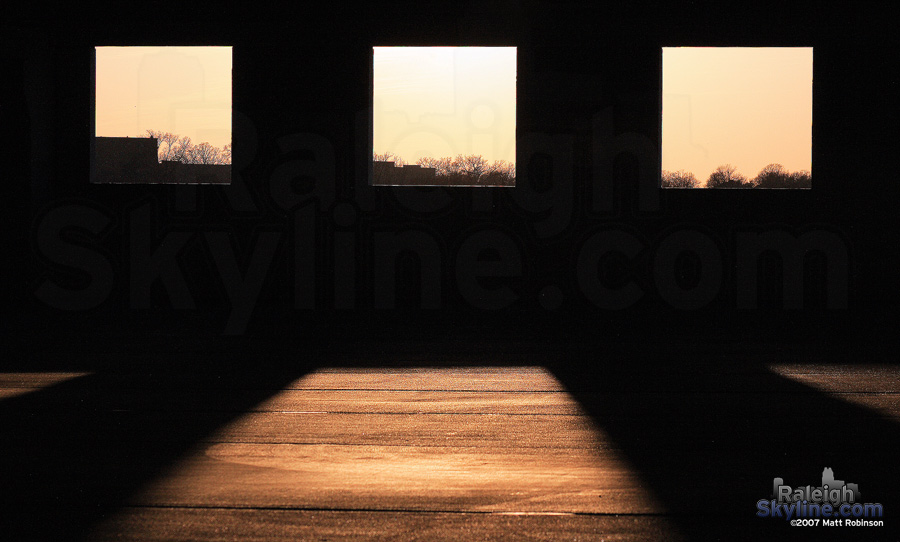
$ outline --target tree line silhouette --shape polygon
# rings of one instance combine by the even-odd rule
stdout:
[[[158,162],[173,161],[189,164],[203,164],[222,165],[231,164],[231,144],[227,144],[221,149],[206,142],[198,144],[192,144],[190,137],[182,137],[176,134],[148,129],[146,131],[147,137],[156,138],[158,149]]]
[[[471,185],[494,186],[515,186],[516,171],[515,164],[501,160],[491,162],[479,155],[465,155],[459,154],[454,158],[449,157],[439,158],[424,157],[417,160],[414,164],[426,168],[433,168],[435,172],[434,185]],[[406,165],[402,158],[391,152],[373,153],[374,162],[393,162],[395,167],[399,168]],[[375,184],[391,184],[389,179],[375,178]]]
[[[790,172],[780,164],[774,163],[766,166],[752,179],[748,179],[729,164],[721,165],[713,171],[702,186],[708,188],[811,188],[811,173],[805,170]],[[682,170],[674,172],[662,171],[661,186],[668,188],[701,188],[700,183],[693,173]]]

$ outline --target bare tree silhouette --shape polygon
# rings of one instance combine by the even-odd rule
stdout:
[[[698,188],[699,182],[693,173],[682,170],[676,172],[664,171],[662,173],[661,186],[667,188]]]
[[[198,145],[192,144],[191,138],[186,136],[182,137],[171,133],[148,129],[146,131],[147,137],[156,138],[158,150],[158,162],[173,161],[191,164],[209,164],[222,165],[231,164],[231,144],[226,144],[222,150],[204,141]]]
[[[178,142],[178,136],[169,132],[165,132],[148,129],[146,132],[149,137],[157,139],[158,155],[160,161],[168,161],[174,159],[175,153],[174,145]]]
[[[203,164],[214,164],[218,163],[221,150],[214,147],[206,141],[198,145],[193,149],[192,156],[194,163]]]
[[[403,160],[397,154],[387,151],[383,153],[374,153],[374,160],[378,162],[393,162],[396,167],[402,167],[404,164]]]
[[[752,181],[755,187],[762,188],[811,188],[811,177],[809,172],[804,170],[792,173],[780,164],[774,163],[766,166],[759,172],[756,178]]]
[[[415,164],[425,167],[434,168],[436,171],[436,176],[449,176],[451,173],[452,159],[448,157],[438,159],[427,157],[422,157]]]
[[[736,171],[735,167],[729,164],[725,164],[717,168],[709,177],[706,182],[706,188],[752,188],[753,184],[747,181],[746,177]]]
[[[790,173],[791,179],[794,185],[792,188],[811,188],[811,173],[807,170],[802,170]]]
[[[501,160],[490,162],[481,155],[467,155],[459,154],[455,158],[447,157],[440,158],[424,157],[418,159],[414,165],[408,167],[430,168],[434,170],[434,179],[427,184],[451,186],[456,185],[472,186],[476,185],[487,186],[514,186],[516,173],[515,164]],[[400,166],[405,165],[403,159],[394,153],[390,152],[373,153],[374,162],[382,164],[392,162],[395,168],[389,168],[382,165],[376,167],[374,173],[374,184],[404,184],[400,180],[402,170]]]
[[[488,168],[490,164],[481,155],[458,155],[454,162],[459,164],[459,169],[461,174],[468,177],[477,184]]]
[[[711,188],[782,188],[799,189],[811,187],[811,175],[809,171],[803,170],[792,172],[780,164],[772,163],[761,169],[755,178],[749,179],[737,171],[735,167],[729,164],[721,165],[709,175],[705,184],[701,185],[692,172],[663,170],[661,177],[661,188],[698,188],[702,187]]]

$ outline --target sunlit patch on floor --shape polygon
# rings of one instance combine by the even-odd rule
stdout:
[[[838,399],[873,410],[881,415],[900,421],[900,366],[867,364],[851,365],[818,365],[796,364],[769,365],[770,370],[786,378],[809,386]]]
[[[64,382],[91,374],[86,372],[11,372],[9,373],[0,373],[0,400],[15,397],[21,396],[41,390]]]
[[[470,368],[324,369],[299,378],[244,415],[197,444],[195,450],[128,503],[138,507],[198,508],[405,513],[495,514],[517,518],[578,515],[593,518],[598,528],[619,521],[615,514],[651,517],[655,534],[666,524],[665,509],[623,458],[615,443],[583,412],[579,404],[550,372],[540,367]],[[672,539],[672,526],[663,529]]]

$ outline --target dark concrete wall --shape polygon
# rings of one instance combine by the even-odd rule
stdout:
[[[28,78],[24,89],[33,117],[29,128],[34,147],[50,157],[20,183],[32,183],[30,241],[23,254],[29,279],[19,290],[29,331],[139,332],[191,337],[201,334],[269,335],[280,338],[319,332],[409,337],[419,328],[556,341],[599,335],[634,342],[807,342],[843,351],[886,344],[897,323],[898,289],[892,284],[897,254],[891,145],[896,106],[877,67],[890,32],[879,30],[888,18],[876,8],[858,8],[853,15],[812,2],[792,3],[781,11],[659,3],[615,3],[474,2],[460,7],[411,3],[388,9],[251,5],[183,15],[184,25],[163,24],[164,14],[116,18],[97,7],[89,24],[69,25],[65,9],[21,34],[32,46],[20,48]],[[814,46],[813,189],[804,191],[665,191],[658,189],[662,45]],[[517,182],[516,188],[399,188],[370,186],[371,46],[389,44],[518,45]],[[234,45],[234,157],[231,186],[101,186],[88,183],[93,46],[148,42]]]

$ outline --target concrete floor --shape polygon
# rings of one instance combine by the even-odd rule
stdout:
[[[890,445],[900,423],[900,370],[896,366],[781,366],[749,371],[688,374],[676,371],[648,374],[622,371],[580,379],[541,367],[322,368],[292,379],[258,378],[157,377],[149,374],[7,373],[0,375],[0,414],[6,439],[3,445],[7,483],[3,505],[15,513],[9,527],[22,538],[99,540],[659,540],[795,538],[801,534],[778,519],[754,517],[756,499],[768,498],[772,477],[781,476],[795,485],[817,484],[817,479],[790,479],[808,473],[772,455],[788,454],[792,442],[744,439],[773,429],[773,434],[799,434],[839,425],[865,443]],[[887,480],[896,479],[896,463],[863,467],[866,457],[876,462],[892,456],[891,450],[852,453],[853,447],[838,447],[817,458],[805,450],[808,472],[820,472],[824,461],[833,461],[837,477],[860,483],[860,490],[877,503],[897,496],[878,493],[866,475],[882,471]],[[764,458],[759,466],[743,469],[755,445]],[[884,541],[890,531],[860,533]],[[900,518],[885,504],[888,524]],[[698,495],[719,504],[704,508]],[[742,484],[733,499],[727,488]]]

